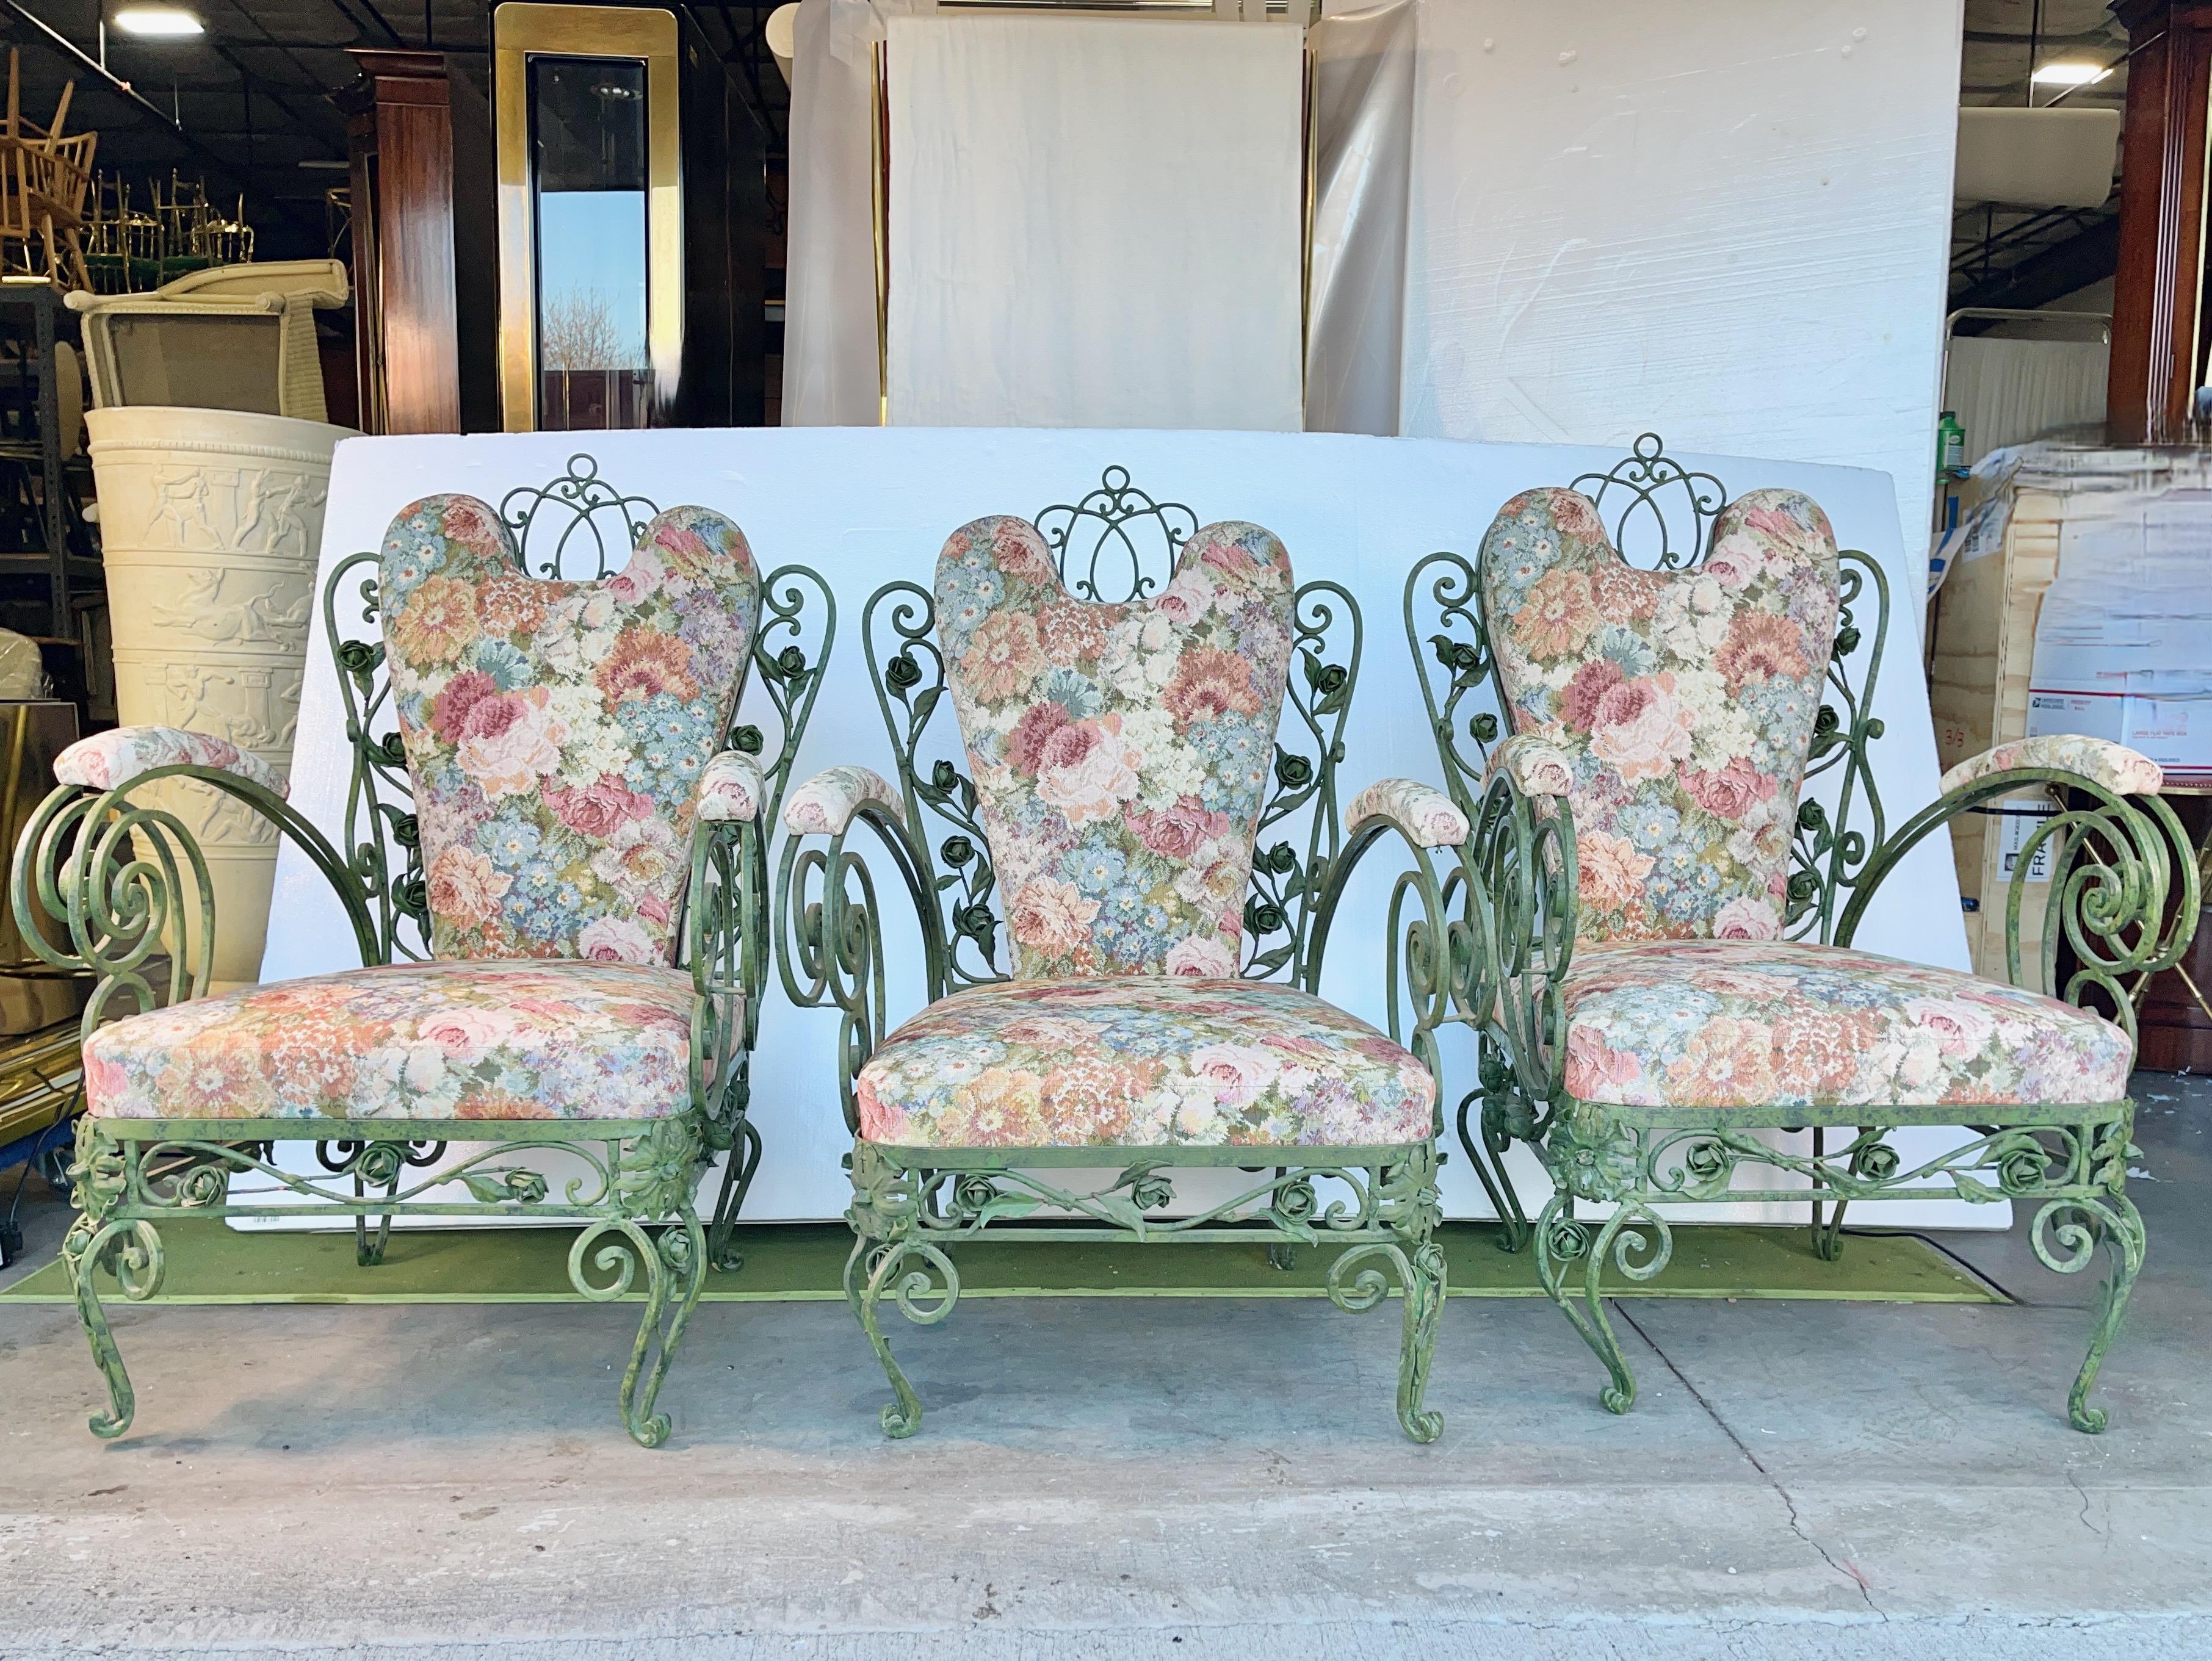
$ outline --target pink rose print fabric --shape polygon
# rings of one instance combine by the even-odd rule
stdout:
[[[1415,780],[1387,778],[1369,786],[1352,799],[1346,814],[1347,827],[1356,828],[1370,817],[1382,817],[1401,828],[1417,846],[1426,847],[1455,847],[1465,841],[1471,829],[1466,815],[1444,792]]]
[[[1838,555],[1829,520],[1810,499],[1784,489],[1751,492],[1722,511],[1706,560],[1686,572],[1650,572],[1629,567],[1612,548],[1593,503],[1570,489],[1527,491],[1504,505],[1485,538],[1480,563],[1486,612],[1514,730],[1550,745],[1567,761],[1578,864],[1582,937],[1593,940],[1677,938],[1772,940],[1780,936],[1797,801],[1838,623]]]
[[[1938,792],[1947,795],[1996,774],[2017,768],[2047,768],[2073,772],[2119,795],[2153,795],[2163,790],[2163,768],[2148,756],[2112,741],[2084,735],[2040,735],[1996,747],[1961,762],[1943,773]]]
[[[155,768],[189,764],[232,773],[283,797],[289,792],[286,781],[259,757],[217,736],[162,725],[134,725],[117,728],[79,740],[57,756],[52,771],[58,784],[106,791]]]
[[[711,757],[701,775],[696,790],[697,815],[701,820],[721,822],[749,822],[757,819],[766,790],[760,767],[754,759],[733,749],[721,751]]]
[[[1837,947],[1791,943],[1711,940],[1613,944],[1576,955],[1561,988],[1567,1026],[1565,1086],[1583,1101],[1651,1108],[2106,1104],[2124,1098],[2134,1046],[2122,1028],[2058,1000],[1987,979]]]
[[[758,615],[759,579],[742,532],[725,517],[699,507],[674,507],[653,519],[624,569],[599,582],[542,580],[523,574],[508,530],[482,501],[458,495],[429,497],[401,512],[387,532],[381,555],[383,619],[394,701],[415,786],[435,955],[441,958],[577,957],[624,963],[672,963],[701,773],[719,747],[738,693]]]
[[[828,767],[793,789],[787,797],[782,816],[787,828],[795,834],[838,834],[845,832],[862,806],[872,803],[896,815],[902,810],[898,791],[872,770],[854,765]]]
[[[1158,595],[1119,605],[1079,601],[1065,590],[1036,529],[1018,518],[993,517],[962,527],[943,548],[936,574],[937,628],[1006,916],[1016,978],[1144,974],[1225,976],[1236,973],[1256,823],[1270,768],[1290,651],[1293,583],[1288,555],[1271,532],[1233,521],[1201,527],[1183,547],[1174,575]]]
[[[108,1118],[625,1120],[665,1117],[690,1109],[694,986],[687,971],[610,961],[521,961],[403,963],[291,980],[173,1004],[99,1028],[83,1046],[88,1111]]]
[[[1425,1142],[1433,1131],[1434,1082],[1413,1056],[1372,1028],[1314,996],[1279,982],[1128,975],[1006,981],[965,991],[936,1002],[887,1037],[863,1068],[856,1082],[862,1139],[893,1146],[1027,1149],[1082,1146],[1162,1148],[1176,1146],[1385,1147]]]

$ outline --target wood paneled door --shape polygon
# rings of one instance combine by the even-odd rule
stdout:
[[[353,50],[362,79],[347,92],[361,422],[373,434],[458,432],[463,429],[453,225],[453,135],[446,58],[434,52]]]

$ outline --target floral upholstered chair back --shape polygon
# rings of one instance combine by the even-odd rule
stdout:
[[[416,502],[393,519],[380,551],[381,607],[394,702],[414,786],[434,955],[442,958],[584,958],[665,966],[675,959],[699,774],[720,743],[739,692],[758,616],[760,583],[745,538],[731,520],[702,507],[672,507],[649,521],[624,567],[597,581],[546,580],[525,573],[508,528],[483,501],[446,494]]]
[[[1288,555],[1269,531],[1234,521],[1200,527],[1183,545],[1172,578],[1158,594],[1117,605],[1080,600],[1068,592],[1037,530],[1018,517],[990,517],[955,531],[938,561],[935,603],[950,683],[1005,908],[1017,979],[1143,974],[1231,976],[1237,973],[1245,896],[1291,652],[1293,585]]]
[[[1802,494],[1777,489],[1750,492],[1720,512],[1705,559],[1683,571],[1636,569],[1613,549],[1592,500],[1571,489],[1542,488],[1517,495],[1498,512],[1482,545],[1480,580],[1501,688],[1516,740],[1564,772],[1574,821],[1583,939],[1779,938],[1786,916],[1791,838],[1838,615],[1838,554],[1826,515]]]

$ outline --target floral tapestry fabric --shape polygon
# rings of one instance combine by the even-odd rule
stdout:
[[[381,555],[382,609],[394,701],[415,786],[435,955],[453,958],[584,957],[635,964],[672,962],[700,773],[720,743],[738,693],[758,615],[759,576],[741,531],[724,516],[697,507],[674,507],[653,518],[623,570],[596,582],[540,580],[524,574],[508,530],[482,501],[457,495],[429,497],[401,512],[387,532]]]
[[[1406,779],[1386,779],[1371,785],[1352,799],[1346,817],[1347,827],[1355,829],[1368,818],[1381,817],[1400,827],[1417,846],[1427,847],[1455,847],[1465,841],[1471,829],[1467,816],[1447,794],[1430,785]]]
[[[903,811],[897,791],[879,774],[864,767],[840,766],[825,769],[793,789],[787,798],[782,815],[787,828],[796,834],[837,834],[845,831],[863,803],[874,803],[896,816]]]
[[[1711,940],[1613,944],[1576,955],[1561,987],[1567,1022],[1565,1086],[1582,1100],[1644,1108],[2105,1104],[2124,1098],[2134,1046],[2122,1028],[2061,1001],[1990,980],[1841,948],[1795,943]]]
[[[1514,729],[1557,745],[1571,763],[1583,938],[1777,938],[1780,933],[1797,799],[1838,622],[1838,565],[1833,534],[1821,509],[1797,492],[1753,491],[1721,512],[1705,560],[1680,573],[1632,568],[1612,548],[1593,503],[1570,489],[1537,489],[1514,498],[1498,513],[1482,544],[1484,604]]]
[[[118,728],[79,740],[57,756],[52,772],[58,784],[105,791],[157,767],[191,765],[225,771],[260,785],[283,798],[287,793],[287,782],[261,759],[229,741],[213,735],[162,725],[136,725]]]
[[[1158,595],[1117,605],[1080,601],[1066,592],[1040,533],[1021,518],[994,516],[962,527],[943,548],[934,596],[940,643],[1008,922],[1017,978],[1144,973],[1217,977],[1236,973],[1256,824],[1270,768],[1291,646],[1293,582],[1287,553],[1266,529],[1233,521],[1201,527],[1183,547],[1172,578]]]
[[[1316,997],[1278,982],[1154,976],[1015,980],[961,991],[927,1008],[883,1041],[856,1082],[862,1138],[891,1146],[1032,1149],[1076,1146],[1399,1146],[1426,1141],[1432,1132],[1433,1081],[1418,1060],[1381,1033]]]
[[[1485,775],[1485,789],[1494,777],[1502,773],[1524,797],[1571,797],[1574,784],[1574,765],[1569,755],[1557,745],[1534,735],[1516,733],[1507,737],[1491,753]]]
[[[401,964],[295,979],[177,1003],[101,1027],[84,1043],[84,1076],[88,1112],[111,1118],[627,1120],[672,1115],[690,1110],[694,989],[690,973],[665,967],[585,961],[453,961]]]
[[[2164,784],[2162,769],[2152,758],[2112,741],[2087,735],[2039,735],[1991,749],[1958,764],[1945,773],[1939,783],[1939,793],[1948,794],[1997,773],[2021,768],[2054,769],[2075,773],[2119,796],[2158,794]]]
[[[764,795],[763,779],[757,761],[737,750],[723,750],[711,757],[699,779],[696,794],[698,818],[712,821],[744,822],[757,820]]]

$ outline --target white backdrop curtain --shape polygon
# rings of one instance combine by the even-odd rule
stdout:
[[[1307,430],[1391,435],[1398,433],[1405,299],[1407,212],[1412,155],[1419,15],[1414,0],[1393,1],[1323,18],[1307,33],[1315,66],[1315,200],[1312,230],[1305,416]]]
[[[2023,339],[1983,336],[1954,337],[1950,345],[1942,405],[1954,412],[1965,427],[1969,464],[1992,451],[2046,436],[2061,428],[2104,421],[2110,348],[2101,342]]]
[[[1303,425],[1301,355],[1304,58],[1295,27],[1170,18],[942,14],[890,20],[887,50],[890,161],[886,421],[896,426],[1093,427],[1296,431]]]

